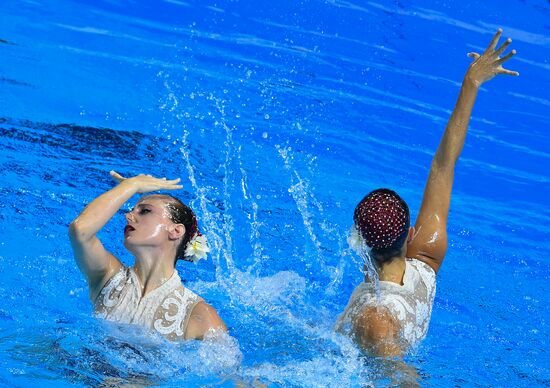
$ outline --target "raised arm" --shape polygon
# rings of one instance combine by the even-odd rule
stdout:
[[[69,234],[74,255],[79,268],[87,278],[91,297],[93,301],[101,289],[105,284],[122,266],[121,262],[113,255],[105,249],[96,235],[128,199],[137,193],[142,193],[164,189],[178,189],[182,187],[178,185],[179,179],[172,180],[160,179],[147,175],[142,174],[132,178],[126,179],[111,170],[111,176],[120,182],[117,186],[101,195],[91,202],[76,219],[71,222],[69,229]]]
[[[462,83],[457,103],[451,116],[431,164],[418,217],[415,224],[415,233],[407,249],[407,257],[415,258],[425,262],[437,272],[444,258],[447,248],[447,233],[446,229],[452,186],[454,178],[454,169],[463,147],[472,110],[480,85],[499,74],[518,75],[517,72],[504,69],[501,65],[515,54],[515,49],[501,58],[500,56],[511,42],[508,38],[500,48],[496,49],[502,30],[498,29],[489,46],[483,54],[471,53],[467,54],[475,60],[469,67]]]

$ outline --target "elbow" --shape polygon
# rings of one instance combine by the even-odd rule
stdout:
[[[431,165],[428,179],[431,180],[435,179],[442,182],[446,182],[448,181],[452,182],[454,175],[455,166],[455,162],[449,159],[445,160],[438,159],[434,159]]]
[[[453,155],[440,153],[436,153],[432,161],[431,166],[431,171],[453,171],[456,164],[457,158]]]
[[[91,237],[89,233],[85,230],[88,229],[80,222],[78,218],[77,218],[71,222],[69,226],[68,233],[71,240],[76,241],[83,241],[88,239]]]

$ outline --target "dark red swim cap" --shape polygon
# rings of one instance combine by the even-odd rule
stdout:
[[[410,224],[409,210],[407,205],[398,194],[391,190],[387,189],[378,189],[368,194],[357,206],[354,213],[354,221],[366,243],[371,249],[380,250],[391,248],[401,248],[406,238]]]

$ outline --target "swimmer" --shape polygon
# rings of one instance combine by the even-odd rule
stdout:
[[[175,266],[177,259],[192,261],[204,258],[209,250],[206,239],[198,230],[197,220],[192,210],[174,197],[164,194],[154,194],[141,197],[133,209],[125,215],[127,224],[124,230],[124,245],[136,259],[133,267],[125,267],[118,258],[104,248],[97,234],[114,215],[133,195],[163,190],[175,190],[183,187],[178,184],[180,179],[168,180],[141,174],[130,178],[125,178],[111,170],[111,176],[120,183],[92,201],[70,225],[69,234],[76,262],[87,279],[95,314],[99,317],[116,322],[141,325],[159,333],[169,340],[198,339],[210,338],[226,332],[226,326],[214,309],[195,293],[183,286]]]
[[[367,272],[364,282],[355,289],[343,314],[338,319],[335,329],[350,336],[365,350],[381,356],[399,356],[419,343],[427,333],[436,287],[436,275],[443,261],[447,248],[447,233],[446,228],[455,166],[463,147],[472,110],[480,85],[500,74],[518,76],[517,72],[504,69],[502,64],[516,54],[515,50],[501,57],[512,40],[507,40],[497,49],[502,30],[498,29],[485,53],[468,53],[473,60],[464,77],[457,102],[432,161],[415,227],[410,227],[409,207],[396,192],[386,189],[379,189],[370,193],[359,202],[354,213],[354,224],[349,241],[365,260]]]

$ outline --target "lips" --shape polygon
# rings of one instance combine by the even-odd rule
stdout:
[[[130,225],[126,225],[126,227],[124,229],[124,234],[126,234],[130,232],[135,230],[135,228],[134,227]]]

